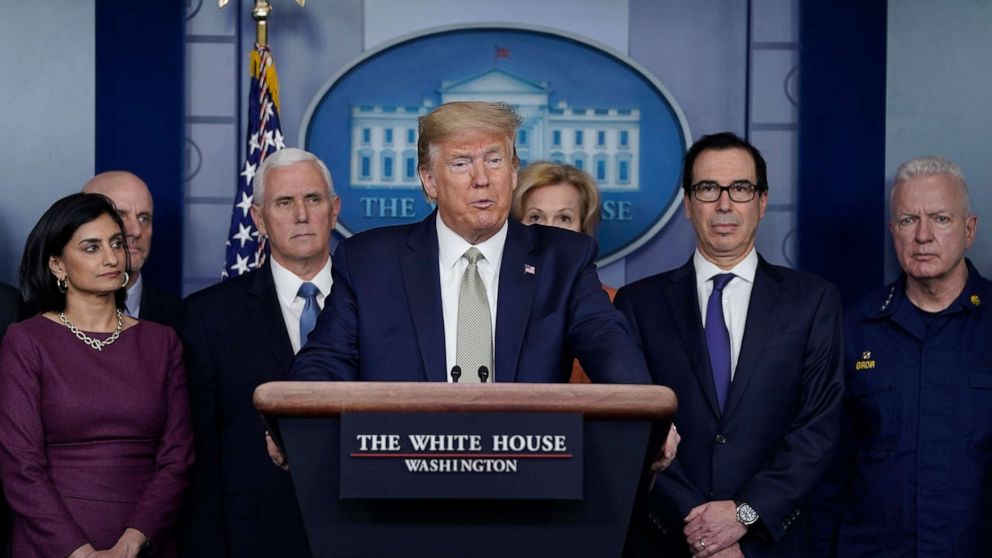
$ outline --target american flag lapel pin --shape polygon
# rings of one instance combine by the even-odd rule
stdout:
[[[535,267],[533,265],[525,264],[523,270],[525,275],[534,275],[536,271]]]

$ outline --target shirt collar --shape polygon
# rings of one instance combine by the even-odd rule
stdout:
[[[986,299],[989,297],[988,289],[982,287],[988,284],[987,283],[969,259],[966,258],[965,261],[968,268],[969,276],[964,290],[955,302],[974,314],[978,314],[984,306],[992,302]]]
[[[974,314],[978,314],[984,304],[990,303],[986,300],[985,294],[981,288],[982,278],[970,260],[965,260],[968,271],[968,278],[962,291],[951,305],[944,312],[954,309],[962,310]]]
[[[941,314],[949,313],[961,310],[974,314],[978,314],[984,305],[990,303],[987,299],[989,295],[983,288],[984,280],[970,260],[965,259],[969,275],[964,288],[957,297]],[[915,307],[906,294],[907,282],[907,275],[903,272],[895,282],[891,283],[885,291],[885,297],[877,311],[872,314],[877,317],[882,317],[891,315],[902,306],[912,309]]]
[[[758,263],[757,251],[753,247],[746,257],[739,263],[729,270],[724,270],[705,258],[697,248],[693,257],[693,263],[696,275],[696,280],[697,286],[702,284],[710,280],[716,275],[724,273],[733,273],[737,278],[753,284]]]
[[[297,296],[300,287],[304,280],[291,271],[279,264],[275,258],[270,257],[269,261],[278,298],[286,306],[291,305]],[[331,267],[331,257],[310,281],[317,287],[323,297],[328,295],[332,286]]]
[[[484,242],[472,245],[448,227],[443,221],[439,213],[435,219],[438,239],[439,258],[442,269],[446,270],[452,268],[470,247],[474,246],[481,251],[486,260],[494,269],[498,269],[500,265],[508,230],[508,219],[498,232]]]

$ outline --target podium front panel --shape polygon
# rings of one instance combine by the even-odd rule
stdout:
[[[576,413],[347,413],[341,416],[340,478],[339,491],[341,499],[377,499],[582,500],[583,417]]]
[[[646,421],[585,420],[583,432],[583,499],[578,501],[512,500],[344,500],[340,499],[340,417],[300,418],[286,417],[279,419],[282,437],[291,465],[291,473],[314,555],[320,558],[430,557],[451,556],[504,557],[509,556],[574,557],[579,556],[620,557],[639,485],[644,491],[647,446],[660,446],[661,435],[668,426]]]

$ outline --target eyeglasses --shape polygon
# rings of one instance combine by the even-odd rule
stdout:
[[[736,181],[727,186],[722,186],[714,181],[702,181],[691,186],[692,191],[696,200],[706,203],[712,203],[718,201],[724,191],[727,191],[731,201],[741,203],[751,202],[755,197],[758,190],[757,185],[745,180]]]

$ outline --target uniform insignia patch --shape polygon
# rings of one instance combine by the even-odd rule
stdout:
[[[892,300],[896,289],[896,285],[893,285],[888,294],[885,300],[880,308],[880,311],[885,311],[888,307]]]
[[[876,361],[871,359],[871,351],[863,351],[861,355],[861,360],[859,360],[855,363],[855,367],[856,371],[862,371],[872,369],[876,367]]]

